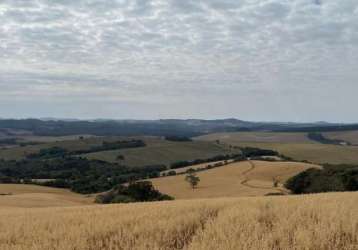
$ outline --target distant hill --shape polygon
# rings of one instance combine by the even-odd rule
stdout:
[[[205,120],[195,119],[182,120],[178,119],[148,120],[68,120],[46,119],[24,119],[20,120],[12,119],[0,119],[0,129],[1,133],[9,136],[16,135],[17,130],[23,133],[31,133],[35,135],[48,136],[58,136],[82,134],[89,134],[101,136],[108,135],[121,135],[125,136],[140,135],[147,135],[166,136],[170,135],[183,136],[197,136],[205,134],[221,132],[256,131],[304,132],[322,132],[335,131],[358,130],[358,124],[348,124],[326,123],[321,122],[317,123],[289,123],[267,122],[251,122],[230,118],[232,119]]]

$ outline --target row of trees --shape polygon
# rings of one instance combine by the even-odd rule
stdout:
[[[42,149],[39,152],[28,155],[27,158],[32,159],[47,159],[67,156],[74,155],[78,155],[83,154],[103,151],[116,150],[130,148],[145,147],[146,145],[144,141],[140,140],[123,140],[125,141],[106,142],[106,141],[102,142],[102,145],[94,146],[91,147],[87,149],[84,149],[70,150],[59,147],[54,147]]]

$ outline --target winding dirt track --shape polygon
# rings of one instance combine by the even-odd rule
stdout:
[[[240,184],[247,187],[257,189],[262,189],[275,191],[279,191],[284,194],[288,194],[289,193],[285,190],[278,187],[277,188],[273,187],[266,187],[262,186],[252,185],[248,183],[250,180],[247,176],[250,172],[254,171],[256,167],[254,163],[250,160],[246,161],[252,166],[247,170],[242,173],[242,176],[246,177],[244,178],[246,179],[242,180]],[[279,175],[274,178],[275,180]]]

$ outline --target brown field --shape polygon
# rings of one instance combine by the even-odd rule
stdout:
[[[354,145],[358,145],[358,131],[341,131],[339,132],[331,132],[323,133],[324,136],[330,139],[336,139],[345,141],[350,143]]]
[[[327,250],[355,250],[358,246],[358,193],[332,193],[328,194],[297,196],[268,197],[227,198],[202,200],[189,200],[121,205],[101,205],[62,208],[10,209],[0,209],[0,250],[50,250],[54,249],[71,250],[100,250],[107,249],[112,250],[133,249],[140,250],[149,249],[228,250],[288,249]]]
[[[236,132],[232,133],[216,133],[203,136],[196,137],[197,140],[208,141],[213,141],[217,140],[224,141],[247,142],[255,142],[278,143],[318,143],[311,140],[307,137],[307,133],[294,133],[264,132]]]
[[[86,197],[82,195],[76,194],[64,189],[45,187],[33,185],[11,184],[0,184],[0,209],[9,207],[16,208],[51,207],[73,206],[77,206],[87,204],[91,204],[93,201],[93,197]]]
[[[253,196],[262,196],[269,193],[289,193],[284,189],[282,185],[288,178],[297,174],[309,168],[313,167],[318,168],[319,166],[310,164],[291,162],[277,162],[255,161],[247,161],[243,162],[233,163],[226,166],[216,168],[196,173],[201,180],[197,188],[193,191],[184,179],[186,175],[181,175],[164,177],[151,180],[154,186],[163,193],[168,194],[178,199],[189,199],[203,198],[226,197]],[[279,187],[273,187],[273,182],[275,178],[279,183]]]
[[[214,141],[219,139],[221,143],[229,144],[235,146],[247,146],[260,148],[267,149],[272,149],[277,151],[296,160],[307,160],[319,164],[327,163],[334,164],[358,164],[358,146],[345,146],[322,144],[316,143],[278,142],[261,142],[249,141],[247,142],[239,140],[241,139],[235,135],[239,133],[225,133],[227,137],[219,136],[215,134],[199,137],[196,139],[206,141]]]

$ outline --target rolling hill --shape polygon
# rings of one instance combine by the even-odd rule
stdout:
[[[16,184],[0,184],[0,208],[27,208],[50,207],[57,207],[76,206],[89,204],[93,203],[93,197],[87,197],[69,191],[65,189],[53,188],[34,185]]]
[[[225,197],[254,196],[262,196],[271,193],[285,193],[289,192],[281,186],[288,178],[301,172],[309,168],[319,168],[319,166],[304,163],[290,162],[277,162],[255,161],[240,162],[232,163],[228,165],[196,173],[201,180],[197,188],[193,191],[184,179],[185,175],[180,175],[164,177],[151,180],[154,186],[163,193],[168,194],[178,199],[186,199],[202,198]],[[273,180],[277,180],[279,183],[278,187],[273,187]]]
[[[101,160],[113,163],[117,163],[132,167],[162,164],[167,165],[179,161],[187,160],[204,159],[219,155],[240,152],[237,150],[233,150],[227,147],[211,142],[202,142],[198,141],[180,142],[167,141],[161,137],[146,136],[128,137],[108,136],[106,137],[94,137],[72,140],[74,139],[48,142],[36,145],[30,145],[22,147],[16,147],[5,149],[0,149],[0,159],[9,160],[17,160],[22,159],[31,154],[37,153],[42,149],[46,149],[56,147],[62,148],[69,151],[82,150],[87,150],[93,147],[100,146],[104,142],[112,142],[124,140],[130,140],[134,139],[145,141],[146,147],[131,148],[127,148],[115,150],[109,150],[77,155],[93,160]],[[124,156],[119,159],[118,156]]]
[[[328,163],[333,164],[358,164],[358,146],[344,146],[338,145],[322,144],[303,138],[301,133],[290,133],[286,134],[266,133],[263,134],[255,132],[253,134],[247,133],[239,133],[225,133],[213,134],[197,137],[194,139],[201,141],[215,141],[219,140],[222,144],[227,144],[235,146],[248,147],[255,147],[265,149],[270,149],[275,150],[284,155],[300,161],[305,160],[315,163],[320,164]],[[270,140],[267,139],[266,135],[269,135]],[[302,138],[298,140],[297,140],[293,138]]]

